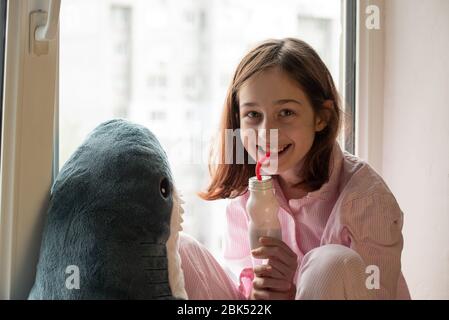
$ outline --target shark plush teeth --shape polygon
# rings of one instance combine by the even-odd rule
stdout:
[[[181,259],[179,253],[179,232],[183,230],[182,226],[184,210],[182,206],[185,203],[176,189],[174,187],[173,198],[173,206],[170,225],[170,236],[166,244],[168,257],[168,265],[169,283],[173,294],[176,298],[185,299],[189,298],[185,290],[183,272],[179,272],[181,269]]]

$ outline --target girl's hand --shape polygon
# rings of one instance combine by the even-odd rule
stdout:
[[[282,241],[275,238],[267,237],[263,237],[258,241],[263,245],[256,249],[252,250],[253,257],[259,259],[269,259],[268,264],[254,267],[255,277],[253,281],[253,287],[250,298],[258,300],[270,300],[279,299],[283,300],[294,299],[296,294],[296,288],[293,281],[298,266],[297,259],[297,255]]]

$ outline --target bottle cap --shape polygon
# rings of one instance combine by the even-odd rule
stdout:
[[[264,175],[265,176],[261,176],[261,180],[260,180],[255,176],[249,178],[249,181],[248,186],[250,191],[263,191],[271,189],[273,189],[273,185],[272,178],[273,177]]]

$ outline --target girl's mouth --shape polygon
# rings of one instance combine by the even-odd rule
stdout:
[[[279,150],[274,150],[270,149],[270,151],[271,155],[275,154],[279,155],[277,156],[279,157],[285,154],[291,148],[291,144],[287,144],[282,146],[281,146],[277,149]],[[267,154],[266,153],[266,152],[262,147],[258,145],[257,148],[258,152],[263,155]]]

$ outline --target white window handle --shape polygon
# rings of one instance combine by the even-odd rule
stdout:
[[[49,0],[48,5],[48,11],[39,10],[31,12],[29,24],[29,53],[37,56],[48,55],[51,41],[56,39],[56,36],[59,29],[59,17],[61,0]]]
[[[39,26],[35,31],[35,41],[50,41],[55,39],[58,28],[59,16],[60,10],[61,0],[49,0],[49,9],[47,15],[47,20],[45,26]]]

